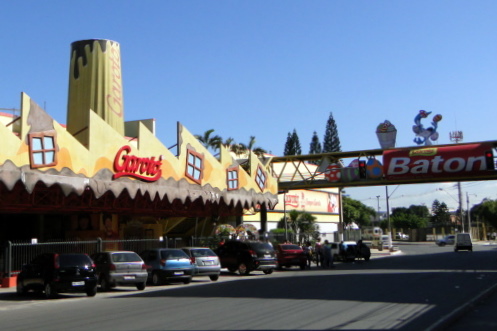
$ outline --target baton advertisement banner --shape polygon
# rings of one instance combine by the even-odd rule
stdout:
[[[480,143],[482,144],[469,144],[438,147],[433,146],[413,149],[407,149],[387,150],[383,153],[384,169],[386,180],[411,180],[415,178],[421,181],[424,179],[456,178],[460,177],[465,179],[469,176],[487,176],[491,170],[487,170],[487,165],[485,153],[493,150],[493,144]]]

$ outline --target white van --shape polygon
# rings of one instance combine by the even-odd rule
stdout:
[[[457,233],[455,236],[454,251],[456,252],[460,250],[465,250],[472,251],[472,244],[471,237],[469,233]]]

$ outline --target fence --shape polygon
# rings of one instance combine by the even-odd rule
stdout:
[[[29,262],[36,256],[40,254],[52,252],[63,253],[82,253],[91,254],[107,250],[123,250],[139,252],[148,249],[164,247],[168,247],[169,240],[167,238],[163,239],[138,239],[116,240],[104,240],[97,238],[96,240],[82,241],[48,242],[44,242],[40,243],[36,242],[28,243],[12,242],[8,241],[5,246],[4,250],[2,268],[0,274],[4,277],[11,277],[17,274],[23,265]]]

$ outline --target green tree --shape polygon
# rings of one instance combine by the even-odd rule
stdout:
[[[314,130],[310,145],[309,154],[318,154],[322,152],[322,147],[317,134]]]
[[[473,219],[477,219],[490,225],[495,228],[497,228],[497,200],[484,199],[480,204],[474,206],[471,210],[471,214]]]
[[[286,144],[285,143],[284,155],[300,155],[302,154],[301,147],[298,135],[296,129],[295,130],[294,128],[293,133],[288,133]]]
[[[315,221],[316,221],[316,217],[309,213],[304,211],[290,210],[286,218],[287,223],[288,231],[295,234],[299,236],[299,241],[310,240],[308,239],[312,238],[316,239],[319,235],[319,228]],[[283,229],[285,228],[285,220],[283,216],[278,223],[277,227]]]
[[[310,145],[309,154],[318,154],[322,152],[322,147],[317,134],[315,130],[314,132],[311,141]],[[317,164],[319,163],[316,161],[310,161],[310,163]]]
[[[341,152],[341,146],[336,123],[331,112],[330,113],[326,126],[326,129],[323,142],[323,153],[334,152]]]
[[[439,226],[450,225],[450,214],[447,205],[443,202],[439,202],[438,200],[434,200],[433,204],[432,205],[432,212],[431,221],[435,226]]]
[[[421,228],[426,227],[430,218],[429,210],[426,206],[420,205],[412,205],[408,208],[403,207],[393,208],[390,220],[394,228],[410,229]]]
[[[374,208],[369,207],[365,205],[359,201],[343,195],[343,215],[344,227],[353,223],[357,224],[359,227],[368,226],[371,224],[371,220],[376,216],[376,212]]]
[[[211,129],[206,131],[203,135],[194,135],[196,139],[200,142],[208,149],[216,150],[219,149],[219,145],[222,143],[222,138],[216,135],[212,135],[215,130]]]

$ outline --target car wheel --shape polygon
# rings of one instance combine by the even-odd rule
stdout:
[[[106,276],[104,276],[106,275],[102,276],[101,283],[100,282],[101,288],[104,291],[110,291],[111,289],[111,287],[109,281],[108,281]]]
[[[152,283],[155,287],[156,286],[162,285],[162,280],[160,276],[159,272],[155,271],[154,273],[153,271],[152,278]]]
[[[209,277],[211,281],[217,281],[219,279],[219,275],[210,275]]]
[[[301,264],[300,267],[301,270],[305,270],[307,265],[305,264]]]
[[[21,281],[18,280],[16,284],[16,291],[17,295],[21,295],[19,296],[25,295],[27,291],[26,290],[24,286]]]
[[[136,283],[136,286],[137,290],[141,290],[140,291],[145,289],[146,287],[146,282],[142,282],[144,283]]]
[[[370,257],[369,256],[365,256],[364,259],[365,261],[369,261],[370,259]]]
[[[273,269],[266,269],[268,270],[263,270],[264,274],[272,274],[273,273]]]
[[[442,242],[438,245],[442,247],[446,245],[446,243],[444,242]]]
[[[189,278],[184,280],[183,281],[184,284],[189,284],[191,282],[191,278]]]
[[[97,287],[96,286],[92,286],[94,287],[87,288],[86,293],[88,297],[94,297],[96,295],[97,291]]]
[[[46,283],[44,288],[44,292],[45,298],[50,299],[55,297],[57,293],[51,284],[52,283]]]
[[[248,275],[250,271],[249,270],[246,265],[247,264],[241,263],[240,263],[238,267],[238,271],[240,275]]]

